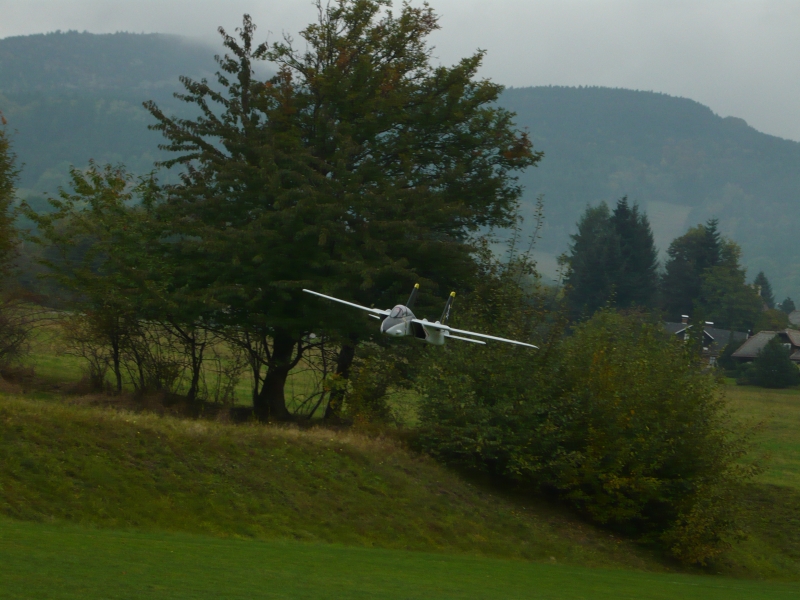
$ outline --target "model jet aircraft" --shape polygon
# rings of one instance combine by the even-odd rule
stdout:
[[[453,339],[485,345],[484,341],[459,336],[458,334],[533,348],[539,348],[534,345],[512,340],[469,331],[452,328],[446,325],[456,292],[451,292],[439,321],[431,322],[426,319],[417,319],[411,310],[420,285],[416,283],[406,304],[399,304],[390,310],[370,308],[329,296],[303,288],[304,292],[369,312],[369,316],[380,320],[383,316],[380,329],[383,334],[394,337],[412,336],[434,345],[443,345],[446,339]]]

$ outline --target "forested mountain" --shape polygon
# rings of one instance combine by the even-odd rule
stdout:
[[[21,194],[25,196],[53,191],[66,181],[69,164],[83,165],[91,158],[101,162],[122,162],[135,172],[148,172],[152,167],[162,136],[146,129],[151,120],[141,103],[152,98],[170,111],[182,110],[182,104],[172,99],[172,93],[180,88],[178,76],[209,77],[215,72],[214,48],[171,35],[122,33],[102,35],[72,32],[14,37],[0,40],[0,109],[8,120],[16,153],[24,167],[20,179]]]
[[[605,200],[611,205],[624,194],[648,213],[659,249],[664,252],[671,239],[711,217],[719,218],[721,232],[741,243],[751,279],[761,269],[770,277],[777,296],[800,296],[800,255],[794,251],[794,233],[800,229],[800,144],[757,132],[740,119],[722,118],[697,102],[656,93],[602,88],[531,87],[506,90],[500,102],[518,113],[517,124],[528,128],[537,150],[545,151],[545,160],[522,176],[527,208],[539,193],[545,193],[545,227],[539,248],[543,269],[552,271],[556,255],[565,250],[578,218],[587,205]],[[63,184],[69,164],[84,165],[91,157],[101,162],[122,162],[135,172],[146,173],[159,153],[160,135],[145,128],[152,120],[140,103],[151,98],[170,111],[186,110],[170,94],[179,89],[178,75],[201,78],[214,72],[213,54],[220,50],[168,35],[119,33],[108,36],[69,32],[0,39],[0,108],[8,120],[15,149],[23,166],[20,195],[34,198]]]
[[[579,213],[589,204],[604,200],[610,205],[624,195],[647,211],[659,250],[665,251],[670,241],[692,226],[718,217],[722,233],[740,243],[750,279],[761,269],[766,272],[780,297],[800,291],[800,255],[795,249],[795,235],[800,227],[800,144],[758,132],[741,119],[717,117],[709,108],[690,100],[656,93],[604,88],[535,87],[505,90],[502,102],[517,113],[518,124],[529,129],[536,148],[546,151],[544,161],[521,177],[529,202],[539,193],[545,193],[546,225],[540,249],[553,254],[565,250]]]

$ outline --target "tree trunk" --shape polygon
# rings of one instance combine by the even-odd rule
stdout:
[[[351,343],[346,343],[341,346],[337,357],[336,374],[346,381],[349,377],[350,371],[355,355],[355,342],[351,340]],[[338,418],[345,394],[344,386],[331,391],[323,419],[328,420]]]
[[[257,417],[263,421],[270,419],[283,420],[289,420],[292,416],[286,406],[284,389],[287,377],[292,367],[292,361],[295,344],[295,340],[286,331],[277,331],[273,337],[272,350],[265,377],[259,393],[254,399],[254,411]]]

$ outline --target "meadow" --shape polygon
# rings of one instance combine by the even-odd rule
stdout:
[[[800,586],[786,583],[768,583],[728,578],[590,568],[420,552],[360,548],[312,543],[239,540],[194,535],[96,530],[72,526],[33,524],[0,519],[0,579],[5,599],[35,598],[69,599],[86,598],[178,598],[363,599],[503,599],[516,598],[573,600],[584,599],[641,599],[664,600],[672,598],[715,600],[786,599],[797,597]]]
[[[391,430],[383,433],[244,424],[152,414],[108,398],[62,394],[64,385],[81,378],[80,360],[64,354],[56,337],[39,336],[29,363],[37,375],[30,382],[0,388],[0,575],[5,598],[149,597],[400,598],[745,598],[786,598],[800,595],[800,445],[795,433],[800,425],[800,390],[773,391],[727,385],[724,390],[737,416],[762,423],[754,443],[766,469],[741,492],[745,502],[744,539],[705,569],[685,569],[645,547],[589,524],[548,502],[453,472],[427,458],[408,451]]]

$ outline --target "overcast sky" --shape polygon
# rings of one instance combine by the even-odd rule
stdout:
[[[657,91],[698,100],[722,116],[739,116],[761,131],[800,142],[800,0],[581,0],[430,0],[441,17],[442,30],[433,36],[437,59],[449,64],[479,48],[488,50],[483,75],[507,86],[554,85],[596,85]],[[121,31],[177,33],[217,43],[216,27],[222,25],[232,31],[245,11],[252,15],[261,33],[273,39],[284,32],[296,33],[317,14],[310,0],[0,0],[0,37],[73,29],[98,33]]]

